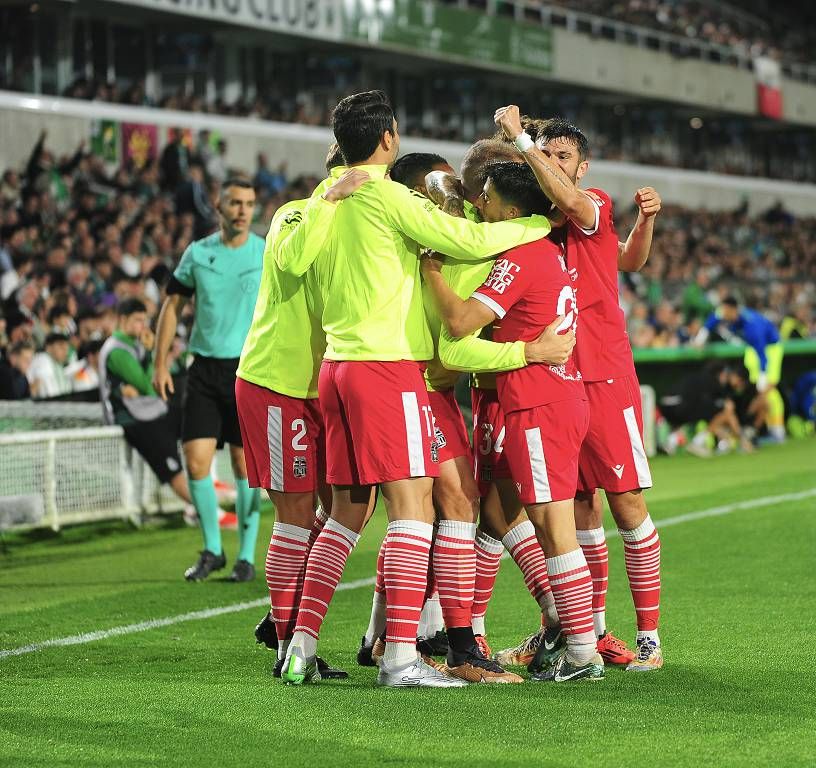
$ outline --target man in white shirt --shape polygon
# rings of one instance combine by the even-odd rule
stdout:
[[[61,333],[52,332],[45,338],[45,350],[35,355],[28,372],[28,377],[31,389],[32,396],[39,399],[54,397],[72,392],[72,384],[65,371],[65,366],[70,350],[68,337]]]

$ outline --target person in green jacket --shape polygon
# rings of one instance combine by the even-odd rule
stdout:
[[[100,349],[99,368],[100,392],[106,423],[122,425],[127,441],[146,461],[162,484],[168,483],[176,494],[187,503],[191,503],[187,479],[182,467],[176,432],[168,418],[168,407],[157,394],[152,384],[154,370],[152,356],[154,336],[148,326],[146,306],[139,299],[125,299],[117,308],[117,328]]]

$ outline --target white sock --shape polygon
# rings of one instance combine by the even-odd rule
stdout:
[[[316,654],[317,646],[317,639],[302,631],[296,631],[291,639],[289,647],[299,647],[302,651],[305,657],[313,656]]]
[[[410,666],[414,664],[418,657],[415,644],[388,642],[381,662],[387,669],[394,670]]]
[[[385,631],[386,621],[386,602],[385,593],[375,592],[373,596],[371,613],[369,625],[365,635],[365,645],[369,647],[373,646],[377,638]]]
[[[421,612],[417,636],[420,638],[428,638],[432,637],[438,632],[444,629],[444,622],[438,592],[434,592],[426,601]]]
[[[554,627],[559,625],[560,621],[555,604],[554,598],[551,591],[543,597],[542,603],[545,603],[541,606],[545,627]]]
[[[646,640],[650,640],[654,642],[660,648],[660,641],[657,629],[648,631],[638,631],[636,638],[636,644],[638,644],[642,641]]]
[[[279,643],[277,654],[277,658],[282,661],[285,660],[289,646],[291,641],[287,640],[282,643]]]

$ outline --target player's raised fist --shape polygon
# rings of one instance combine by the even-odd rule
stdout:
[[[654,216],[661,210],[661,198],[655,189],[651,187],[645,187],[637,190],[634,200],[642,215],[647,218]]]
[[[495,124],[504,131],[505,135],[512,140],[519,136],[523,131],[519,108],[517,105],[508,105],[497,109],[494,115]]]
[[[368,173],[359,169],[353,168],[343,174],[333,186],[323,195],[325,199],[331,202],[338,202],[348,197],[358,190],[363,184],[371,179]]]

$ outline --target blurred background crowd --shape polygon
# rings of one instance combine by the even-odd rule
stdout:
[[[308,177],[289,178],[285,164],[272,169],[260,154],[255,169],[228,169],[226,144],[201,131],[189,147],[180,137],[166,146],[157,162],[138,171],[110,170],[81,144],[72,156],[54,157],[43,133],[23,167],[5,169],[0,186],[0,346],[4,359],[0,373],[0,398],[51,397],[97,388],[96,363],[100,345],[115,328],[115,305],[124,298],[140,297],[155,317],[167,279],[188,243],[218,228],[215,206],[219,184],[229,172],[253,179],[260,198],[254,228],[262,237],[275,210],[287,200],[306,197],[320,179]],[[725,294],[735,294],[747,305],[763,311],[781,330],[784,339],[816,336],[814,283],[810,279],[816,272],[816,218],[795,218],[780,204],[754,217],[744,209],[717,213],[668,206],[660,215],[652,256],[641,273],[621,275],[621,295],[633,347],[679,347],[690,343],[707,315]],[[617,224],[620,237],[626,237],[636,215],[628,199],[617,201]],[[183,325],[175,353],[183,355],[185,329]]]

